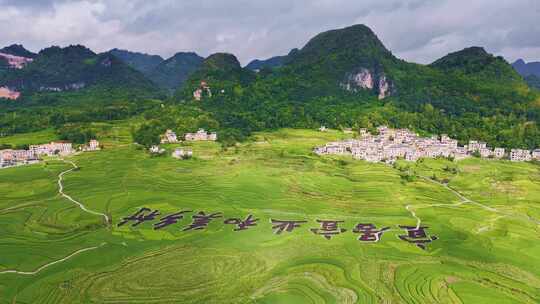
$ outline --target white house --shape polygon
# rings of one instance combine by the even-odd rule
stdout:
[[[59,141],[53,142],[47,144],[37,145],[31,145],[28,149],[37,155],[45,155],[50,156],[58,154],[62,156],[68,155],[74,152],[73,148],[71,143],[63,141]]]
[[[155,154],[161,154],[165,152],[165,150],[156,145],[154,145],[149,149],[150,153]]]
[[[484,149],[488,146],[487,145],[485,142],[481,142],[473,140],[470,140],[468,146],[468,151],[472,152],[479,151],[482,149]]]
[[[504,157],[505,155],[505,150],[504,148],[496,147],[493,152],[493,154],[495,158],[499,158],[499,159]]]
[[[7,167],[24,164],[32,163],[38,161],[38,158],[36,154],[29,150],[17,150],[7,149],[5,150],[0,150],[0,167]]]
[[[81,147],[82,151],[88,152],[89,151],[96,151],[101,150],[100,146],[98,141],[94,139],[91,139],[88,144]]]
[[[535,160],[540,160],[540,149],[536,149],[532,151],[532,158]]]
[[[161,136],[161,143],[177,143],[178,141],[176,133],[169,129]]]
[[[521,149],[511,149],[510,154],[510,160],[513,161],[530,161],[531,159],[531,155],[530,151]]]
[[[172,154],[173,157],[178,159],[182,159],[191,158],[193,154],[192,150],[191,149],[183,148],[177,148]]]
[[[186,133],[185,136],[185,140],[188,141],[216,141],[217,139],[217,133],[213,132],[211,133],[207,133],[204,129],[200,129],[195,133]]]
[[[481,148],[483,149],[478,150],[480,154],[481,157],[484,158],[488,158],[493,155],[493,151],[489,150],[491,149],[485,148]]]

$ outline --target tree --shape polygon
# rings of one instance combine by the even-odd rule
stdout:
[[[152,146],[160,144],[160,135],[165,131],[163,127],[160,123],[156,122],[150,123],[146,123],[142,125],[137,129],[132,132],[132,136],[135,142],[148,148]]]

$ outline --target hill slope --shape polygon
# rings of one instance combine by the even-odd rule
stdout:
[[[446,133],[463,141],[473,138],[487,141],[493,145],[535,147],[540,145],[540,132],[536,123],[540,117],[540,109],[537,101],[538,95],[530,90],[525,82],[503,58],[494,56],[477,46],[449,54],[429,65],[409,63],[395,57],[368,27],[361,24],[341,29],[324,32],[314,37],[279,69],[269,70],[246,77],[246,69],[241,69],[232,55],[209,58],[200,70],[193,74],[188,81],[189,85],[178,100],[193,100],[198,89],[204,93],[206,84],[214,94],[209,94],[196,106],[212,114],[220,123],[223,128],[233,128],[248,133],[253,130],[282,127],[316,127],[322,124],[332,127],[350,126],[363,127],[384,124],[389,124],[395,127],[407,127],[434,133]],[[212,59],[219,59],[212,65]]]
[[[18,44],[14,44],[0,49],[0,53],[8,54],[16,56],[24,57],[29,58],[34,58],[38,55],[34,53],[25,49],[23,45]]]
[[[524,76],[534,75],[540,77],[540,62],[530,62],[526,63],[523,59],[519,59],[512,64],[512,65],[520,75]]]
[[[109,51],[109,53],[115,56],[131,67],[141,72],[147,76],[150,72],[164,60],[161,56],[156,55],[152,55],[124,50],[116,49],[116,48]]]
[[[263,60],[256,59],[251,61],[248,65],[244,67],[251,70],[260,70],[264,68],[275,68],[280,67],[287,63],[290,59],[292,57],[298,52],[298,49],[294,49],[289,52],[289,54],[282,56],[276,56]]]
[[[0,80],[0,85],[6,86],[15,90],[27,93],[38,92],[57,92],[77,90],[97,85],[108,87],[139,88],[146,90],[155,90],[154,85],[140,73],[127,65],[110,53],[97,54],[83,46],[77,45],[64,48],[52,47],[42,50],[33,61],[25,65],[23,69],[13,70],[5,74]]]
[[[200,67],[203,62],[204,58],[193,52],[179,52],[170,58],[160,63],[147,74],[149,78],[161,87],[170,91],[173,92],[178,88],[182,86],[189,76]]]

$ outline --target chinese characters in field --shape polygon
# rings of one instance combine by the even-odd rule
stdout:
[[[250,214],[245,217],[224,218],[222,212],[208,213],[203,211],[195,212],[191,210],[181,210],[175,213],[161,216],[160,210],[153,210],[149,208],[143,207],[133,214],[123,218],[116,226],[120,227],[129,223],[134,227],[149,221],[158,221],[153,224],[153,230],[158,230],[174,224],[178,224],[182,220],[190,218],[191,222],[181,227],[181,231],[205,230],[212,221],[221,221],[225,225],[230,225],[235,232],[246,230],[258,225],[259,219]],[[283,220],[270,218],[272,232],[277,235],[284,233],[291,233],[295,230],[305,227],[314,234],[329,240],[336,236],[347,232],[347,229],[342,227],[344,222],[343,220],[316,219],[317,227],[310,227],[307,220]],[[424,226],[411,226],[399,225],[398,227],[404,234],[397,235],[399,239],[415,245],[419,248],[426,250],[426,245],[438,239],[436,235],[428,235],[426,230],[430,227]],[[378,227],[372,223],[356,223],[351,232],[358,235],[357,241],[367,243],[374,243],[380,241],[384,233],[390,230],[390,227]]]

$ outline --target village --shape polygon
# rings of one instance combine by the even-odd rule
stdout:
[[[213,132],[208,132],[204,129],[200,129],[194,133],[186,133],[184,136],[184,141],[188,142],[193,141],[217,141],[217,133]],[[174,131],[168,129],[161,137],[160,144],[171,144],[178,143],[182,142]],[[179,159],[187,159],[192,157],[193,153],[191,149],[183,147],[179,147],[172,153],[172,157]],[[155,154],[163,154],[165,150],[156,145],[149,148],[150,153]]]
[[[42,156],[57,156],[64,157],[73,154],[78,151],[83,152],[96,151],[101,150],[101,146],[97,140],[91,139],[87,145],[82,145],[76,149],[74,148],[72,143],[64,141],[54,141],[49,143],[37,145],[31,145],[26,149],[8,149],[0,150],[0,168],[4,168],[17,166],[36,163],[39,162]]]
[[[521,149],[512,149],[507,152],[504,148],[496,147],[493,149],[489,148],[485,142],[471,140],[466,146],[459,146],[457,141],[444,134],[440,136],[425,137],[421,137],[417,134],[407,129],[392,129],[385,126],[377,127],[378,135],[374,135],[370,133],[365,129],[359,129],[359,139],[349,139],[337,142],[331,142],[323,146],[314,148],[314,152],[319,155],[333,154],[340,155],[350,155],[354,158],[371,162],[380,162],[393,163],[398,159],[402,159],[413,162],[423,158],[434,158],[441,157],[459,160],[474,156],[492,159],[508,159],[515,162],[536,160],[540,160],[540,148],[532,151]],[[322,126],[319,130],[323,132],[327,129]]]

